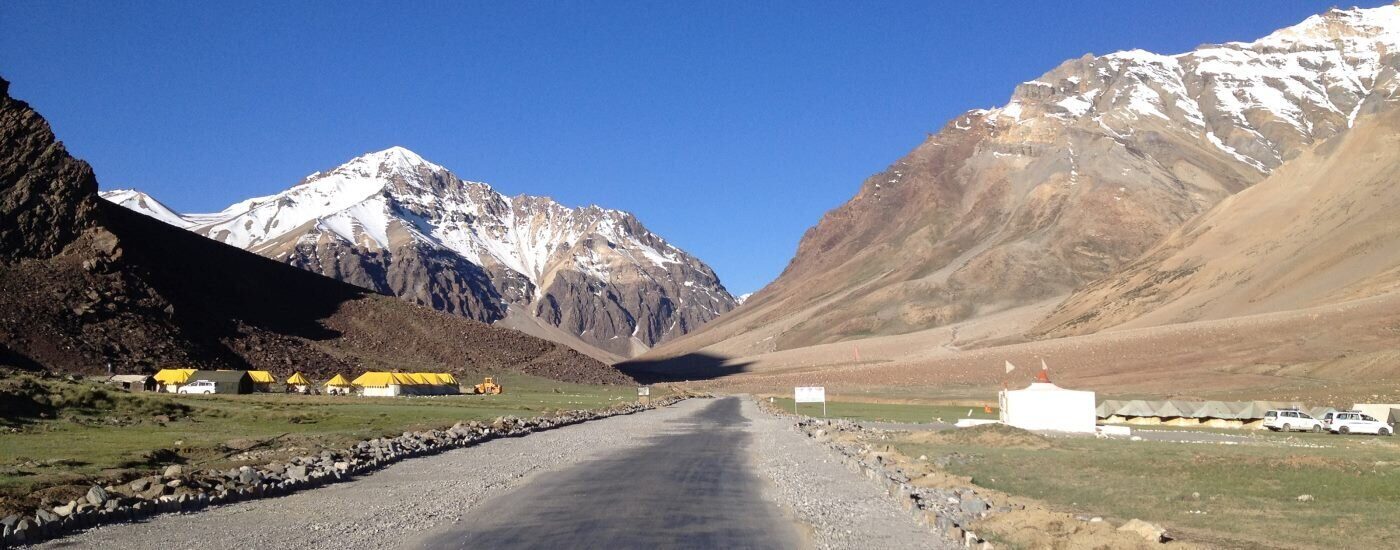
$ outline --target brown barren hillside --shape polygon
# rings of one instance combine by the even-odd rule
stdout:
[[[1038,78],[1018,85],[1005,106],[960,115],[883,172],[864,181],[854,198],[826,215],[805,234],[792,261],[780,277],[733,312],[642,357],[645,361],[694,353],[749,355],[947,327],[1059,299],[1133,262],[1189,220],[1288,165],[1313,146],[1346,131],[1356,119],[1390,98],[1398,86],[1400,5],[1371,9],[1331,10],[1252,42],[1209,45],[1174,56],[1135,50],[1069,60]]]
[[[286,375],[297,369],[312,375],[345,374],[368,368],[473,371],[512,370],[569,381],[623,383],[629,380],[615,370],[560,345],[379,295],[223,245],[97,199],[97,183],[88,164],[70,157],[45,123],[27,104],[9,97],[8,82],[0,79],[0,366],[86,373],[102,372],[109,363],[121,373],[174,365],[207,368],[259,368]]]
[[[1007,106],[957,118],[888,171],[868,180],[854,199],[828,214],[805,235],[795,258],[780,278],[732,313],[623,367],[639,377],[706,379],[709,386],[783,391],[795,385],[830,384],[829,391],[918,396],[989,396],[999,383],[1005,359],[1027,366],[1011,377],[1021,381],[1045,358],[1060,381],[1113,395],[1290,398],[1342,405],[1396,395],[1400,384],[1400,112],[1400,5],[1367,10],[1332,10],[1254,42],[1205,46],[1175,57],[1132,51],[1074,60],[1018,88]],[[1335,84],[1342,75],[1357,77],[1350,85]]]
[[[1090,333],[1112,328],[1142,327],[1296,309],[1388,293],[1400,289],[1400,99],[1376,105],[1377,114],[1359,117],[1355,128],[1284,165],[1263,182],[1232,197],[1165,239],[1152,251],[1117,273],[1076,292],[1040,325],[1048,336]]]

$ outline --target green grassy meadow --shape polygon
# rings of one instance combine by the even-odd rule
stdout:
[[[1050,438],[1049,448],[898,442],[895,449],[907,456],[940,456],[956,452],[968,458],[950,463],[946,470],[973,478],[975,484],[1014,495],[1033,498],[1065,511],[1125,520],[1138,518],[1163,525],[1183,539],[1219,547],[1374,548],[1400,547],[1400,526],[1393,519],[1400,516],[1400,444],[1389,438],[1310,435],[1295,440],[1242,445],[1064,438]]]
[[[561,410],[594,409],[637,399],[635,388],[628,386],[594,386],[563,383],[524,375],[497,376],[506,389],[504,394],[419,397],[310,396],[277,394],[199,396],[124,392],[90,383],[42,381],[49,394],[42,397],[47,412],[41,415],[0,414],[0,496],[16,497],[47,486],[82,483],[154,469],[175,462],[199,468],[263,462],[348,445],[359,440],[409,431],[447,427],[459,421],[492,419],[499,416],[534,417]],[[661,397],[663,388],[653,388],[653,397]]]

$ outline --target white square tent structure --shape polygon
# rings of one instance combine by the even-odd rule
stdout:
[[[372,371],[363,374],[350,383],[355,387],[359,387],[360,395],[388,397],[404,395],[454,395],[460,393],[460,388],[456,379],[449,373],[407,373]]]
[[[1005,424],[1026,430],[1083,433],[1094,433],[1096,429],[1096,406],[1095,393],[1090,391],[1067,390],[1048,382],[1034,382],[1029,387],[1019,390],[1002,390],[1000,397],[1001,421]]]

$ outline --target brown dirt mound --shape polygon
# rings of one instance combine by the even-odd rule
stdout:
[[[907,440],[916,443],[940,445],[969,446],[1003,448],[1048,449],[1054,445],[1049,438],[1024,430],[999,424],[988,424],[974,427],[952,429],[938,432],[923,432],[910,435]]]

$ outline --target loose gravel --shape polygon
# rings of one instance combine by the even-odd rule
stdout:
[[[817,548],[838,550],[879,548],[883,550],[923,548],[959,548],[952,543],[936,537],[919,524],[876,484],[848,470],[829,449],[797,431],[791,418],[784,418],[762,412],[754,402],[746,399],[744,412],[752,421],[750,428],[754,434],[754,456],[759,475],[769,481],[764,494],[806,524],[810,530],[809,535]]]

